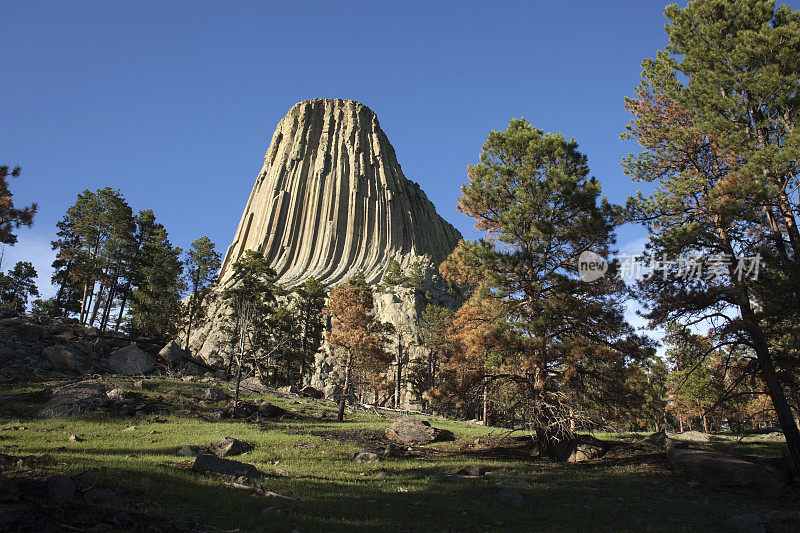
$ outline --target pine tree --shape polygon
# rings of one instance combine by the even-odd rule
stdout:
[[[406,273],[404,284],[406,286],[420,292],[424,291],[425,274],[421,265],[420,262],[415,260],[410,264]]]
[[[278,288],[275,284],[275,272],[261,254],[251,250],[245,250],[243,255],[233,264],[233,274],[228,285],[223,291],[223,300],[230,306],[232,313],[229,317],[228,329],[234,348],[228,360],[228,377],[235,364],[236,378],[236,390],[234,404],[234,414],[237,408],[243,367],[246,357],[252,359],[254,368],[258,369],[258,353],[264,344],[268,335],[269,321],[273,313],[273,306]],[[270,349],[270,354],[282,347],[273,345]]]
[[[627,106],[634,116],[627,133],[646,149],[643,153],[630,156],[625,163],[627,173],[637,180],[658,183],[657,193],[629,200],[629,219],[642,222],[652,233],[647,257],[690,263],[694,272],[702,271],[703,275],[686,275],[687,268],[676,268],[643,281],[639,287],[640,298],[652,302],[647,316],[655,326],[677,321],[710,324],[715,348],[744,343],[754,351],[797,471],[800,467],[800,434],[779,376],[796,373],[800,299],[800,236],[797,229],[798,199],[790,193],[797,188],[800,142],[799,115],[795,112],[800,73],[800,14],[785,5],[775,10],[775,2],[752,0],[693,0],[684,9],[671,4],[666,10],[669,45],[654,58],[645,60],[636,98],[627,99]],[[764,262],[757,277],[745,275],[760,259]],[[753,258],[743,270],[738,258]]]
[[[21,175],[21,168],[17,166],[10,170],[8,166],[2,165],[0,168],[0,243],[14,245],[17,241],[17,237],[14,233],[15,230],[22,226],[30,227],[33,223],[33,218],[37,210],[37,204],[35,203],[21,209],[14,206],[12,198],[12,194],[9,189],[8,177],[17,178]]]
[[[181,249],[173,246],[169,241],[167,232],[161,224],[154,223],[150,233],[144,241],[134,271],[135,289],[131,292],[129,330],[132,335],[149,337],[165,341],[175,335],[181,309],[180,298],[185,286],[181,278],[183,267],[180,257],[182,253]],[[150,219],[151,211],[144,216]]]
[[[197,239],[192,243],[191,248],[187,253],[184,277],[186,286],[191,290],[187,312],[186,339],[185,350],[189,351],[189,340],[193,323],[211,286],[215,283],[217,274],[221,263],[221,256],[214,248],[214,244],[206,235]]]
[[[299,346],[300,364],[299,385],[302,387],[308,368],[309,363],[313,363],[313,356],[318,350],[322,342],[324,327],[324,321],[323,310],[325,305],[326,291],[323,285],[312,276],[293,289],[294,303],[297,310],[299,325],[298,331],[300,336]]]
[[[57,252],[54,279],[59,283],[58,308],[67,312],[73,311],[76,297],[80,300],[77,311],[82,324],[89,325],[96,321],[102,305],[106,304],[102,316],[108,315],[113,305],[119,279],[128,256],[126,250],[134,228],[134,221],[131,209],[119,191],[107,187],[94,192],[87,190],[80,194],[59,223],[58,239],[51,244]]]
[[[400,263],[393,258],[389,263],[385,274],[382,279],[383,284],[388,287],[395,287],[401,283],[403,279],[402,269]]]
[[[505,132],[491,131],[480,156],[480,164],[469,167],[469,183],[463,186],[459,209],[476,220],[476,229],[485,231],[485,238],[473,243],[462,242],[455,251],[464,265],[483,276],[487,289],[473,296],[489,300],[500,301],[507,325],[499,328],[501,343],[489,338],[490,354],[483,354],[484,364],[495,367],[494,373],[525,385],[531,397],[534,426],[542,453],[553,454],[557,442],[571,437],[569,407],[564,389],[568,383],[575,388],[591,382],[593,391],[611,390],[619,382],[616,369],[624,368],[626,361],[646,359],[652,352],[623,319],[623,284],[612,274],[588,283],[578,277],[578,257],[587,250],[606,257],[613,249],[615,219],[620,211],[600,197],[600,184],[589,175],[586,157],[579,152],[575,140],[567,140],[560,134],[545,134],[524,120],[513,119]]]
[[[448,331],[452,324],[454,312],[450,309],[428,303],[424,309],[420,326],[423,346],[427,349],[427,357],[412,360],[409,366],[409,381],[412,386],[412,391],[418,402],[422,402],[424,407],[429,400],[431,391],[438,383],[438,375],[443,362],[447,360],[450,346],[448,338]]]
[[[25,261],[18,263],[4,275],[0,281],[0,289],[3,303],[20,311],[25,311],[30,296],[39,296],[39,291],[34,281],[38,276],[32,263]]]

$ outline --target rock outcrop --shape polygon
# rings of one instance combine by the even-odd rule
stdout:
[[[351,100],[315,99],[297,103],[278,124],[232,243],[227,251],[221,272],[222,282],[230,278],[234,262],[248,249],[260,251],[277,272],[279,282],[289,287],[312,276],[326,285],[336,285],[361,270],[371,284],[380,281],[390,260],[395,259],[404,266],[428,253],[438,266],[461,239],[460,233],[440,217],[418,185],[404,176],[393,149],[373,112],[363,104]]]

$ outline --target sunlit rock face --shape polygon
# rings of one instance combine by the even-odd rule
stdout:
[[[460,233],[437,214],[434,207],[419,186],[404,176],[393,149],[373,112],[363,104],[352,100],[314,99],[297,103],[278,124],[232,243],[227,251],[221,272],[222,283],[230,278],[233,265],[246,249],[257,250],[267,258],[284,286],[292,286],[312,276],[328,286],[342,282],[360,270],[369,282],[376,283],[380,280],[390,260],[394,259],[406,266],[426,254],[431,256],[433,265],[442,262],[461,238]]]

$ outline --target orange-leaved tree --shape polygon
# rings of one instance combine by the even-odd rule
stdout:
[[[329,343],[335,348],[341,349],[345,353],[344,368],[344,381],[338,408],[338,420],[343,422],[345,405],[353,384],[353,373],[355,369],[363,370],[368,376],[374,376],[391,363],[391,356],[384,348],[383,333],[386,327],[375,318],[373,310],[374,305],[371,287],[364,282],[363,275],[356,275],[345,283],[336,287],[331,290],[328,304],[325,311],[331,318],[331,330],[328,337]]]

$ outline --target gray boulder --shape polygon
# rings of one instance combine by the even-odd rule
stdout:
[[[282,387],[278,388],[278,392],[285,394],[288,394],[295,395],[299,394],[299,389],[294,385],[289,385]]]
[[[300,395],[305,398],[322,399],[323,395],[322,391],[312,386],[308,385],[300,389]]]
[[[333,400],[337,402],[339,401],[341,394],[341,387],[337,384],[329,384],[324,387],[323,392],[325,398]]]
[[[258,408],[258,414],[266,418],[278,418],[285,415],[286,411],[279,407],[269,403],[265,401],[259,403]]]
[[[355,451],[350,458],[356,462],[376,462],[380,460],[379,455],[375,452],[371,450],[362,450]]]
[[[86,374],[90,372],[95,362],[91,358],[80,352],[71,348],[64,346],[50,346],[43,349],[42,354],[54,369]]]
[[[192,469],[197,472],[204,473],[213,473],[230,476],[252,478],[258,476],[258,471],[253,465],[232,460],[220,458],[212,454],[202,454],[197,456],[193,465]]]
[[[203,399],[207,401],[220,401],[228,399],[230,396],[223,390],[217,387],[210,387],[204,391]]]
[[[199,455],[202,449],[198,446],[190,445],[184,445],[178,449],[177,454],[184,457],[195,457]]]
[[[697,442],[710,442],[713,440],[720,440],[711,434],[698,431],[691,430],[676,434],[674,438],[681,440]]]
[[[41,418],[76,417],[84,417],[99,412],[111,403],[102,384],[94,380],[87,380],[60,386],[54,390],[51,398],[45,406],[37,415]]]
[[[440,440],[444,440],[452,435],[449,431],[438,429],[431,426],[429,422],[411,417],[402,417],[393,423],[390,427],[385,430],[385,435],[389,440],[405,444],[425,444]]]
[[[187,354],[173,339],[158,352],[158,356],[168,364],[177,365],[187,359]]]
[[[709,450],[702,450],[673,448],[667,452],[668,459],[673,468],[704,484],[715,486],[756,489],[767,494],[776,495],[782,484],[764,468],[740,458]]]
[[[588,435],[577,435],[571,439],[563,439],[551,446],[550,454],[555,460],[576,463],[596,458],[601,457],[606,453],[610,446],[608,443],[600,440]]]
[[[130,345],[119,349],[112,354],[106,361],[107,366],[114,374],[132,375],[143,374],[152,371],[156,363],[155,357],[134,345]]]
[[[658,447],[666,448],[668,444],[672,439],[663,431],[655,432],[641,440],[644,443],[651,444]]]
[[[253,450],[253,445],[244,441],[229,437],[223,439],[210,445],[208,451],[213,454],[221,458],[228,456],[237,455]]]
[[[568,463],[576,463],[601,457],[605,454],[609,447],[607,443],[590,436],[582,436],[573,442],[573,446],[567,459]]]
[[[242,389],[243,389],[260,394],[264,394],[270,391],[270,389],[256,377],[254,376],[242,380],[240,385]]]

